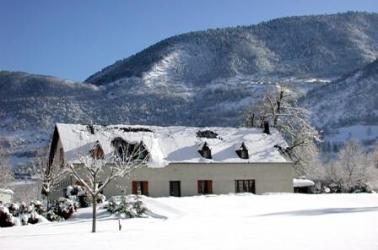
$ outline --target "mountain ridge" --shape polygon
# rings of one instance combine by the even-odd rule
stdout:
[[[48,145],[50,135],[56,122],[74,123],[163,125],[210,126],[241,126],[246,109],[262,98],[266,91],[279,85],[286,85],[299,96],[303,96],[301,103],[311,109],[313,122],[321,131],[347,129],[352,126],[378,125],[378,120],[369,120],[369,112],[378,112],[378,105],[374,102],[376,81],[378,49],[378,13],[356,13],[282,18],[252,26],[216,29],[208,31],[187,33],[169,38],[147,48],[134,56],[120,61],[89,77],[84,84],[48,76],[0,71],[0,127],[0,143],[12,156],[12,164],[31,158],[40,147]],[[343,101],[341,109],[346,114],[333,118],[334,108],[328,105],[344,95],[356,104],[348,113],[348,105]],[[360,95],[355,98],[350,94],[358,93],[358,84],[365,84]],[[361,110],[365,103],[371,110]],[[342,84],[354,91],[346,92]],[[359,71],[360,77],[352,79]],[[324,120],[317,121],[317,116]]]
[[[374,13],[347,12],[343,14],[290,17],[276,19],[255,25],[215,29],[181,34],[163,40],[127,58],[120,60],[89,77],[84,81],[99,85],[104,84],[127,77],[141,77],[155,65],[163,60],[165,55],[182,51],[190,56],[188,64],[178,61],[179,67],[174,68],[179,74],[181,80],[194,81],[202,77],[203,81],[207,82],[219,77],[231,77],[238,73],[243,74],[268,73],[288,75],[295,73],[296,76],[307,73],[317,73],[311,77],[328,77],[349,72],[375,59],[378,55],[378,48],[376,42],[378,36],[376,28],[378,21],[378,14]],[[207,73],[199,71],[198,77],[186,79],[185,70],[192,72],[189,66],[191,59],[205,68],[210,68]],[[328,65],[335,62],[341,64],[336,67],[344,70],[328,70],[318,64],[321,59],[328,61]],[[340,47],[344,45],[345,49],[332,54],[333,45]],[[353,65],[343,65],[346,59],[353,60]],[[370,23],[375,23],[374,28],[370,28]],[[219,60],[214,66],[214,57]],[[327,41],[327,46],[323,46],[323,41]],[[363,37],[370,38],[361,41]],[[288,64],[294,63],[293,68]],[[353,52],[350,56],[347,52]],[[201,57],[200,52],[205,55]]]

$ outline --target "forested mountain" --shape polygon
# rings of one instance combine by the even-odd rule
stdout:
[[[268,89],[280,84],[287,85],[302,97],[301,102],[311,108],[313,123],[333,138],[339,133],[337,129],[351,127],[365,126],[372,131],[369,138],[373,138],[376,130],[378,135],[377,116],[377,62],[372,63],[378,56],[378,14],[349,12],[341,14],[281,18],[255,25],[187,33],[169,38],[149,47],[137,54],[119,61],[88,78],[84,83],[76,83],[47,76],[34,75],[18,72],[0,72],[0,145],[12,154],[14,163],[30,159],[38,148],[47,145],[55,122],[90,123],[106,124],[117,123],[167,125],[210,126],[240,126],[243,122],[243,115],[247,107],[259,100]]]
[[[276,76],[313,77],[321,78],[338,76],[352,71],[374,60],[378,54],[378,14],[348,12],[343,14],[293,17],[283,18],[261,23],[257,25],[218,29],[183,34],[166,39],[148,48],[137,54],[116,63],[89,77],[86,81],[98,85],[103,85],[124,78],[137,77],[142,78],[146,85],[162,85],[162,83],[180,84],[185,83],[196,86],[206,84],[217,78],[226,78],[238,75],[254,75],[258,78],[271,78]]]
[[[304,105],[312,111],[312,119],[314,124],[318,127],[323,129],[328,140],[339,143],[351,137],[356,137],[362,139],[367,145],[378,139],[378,59],[362,68],[346,75],[335,81],[326,84],[310,91],[302,99]]]

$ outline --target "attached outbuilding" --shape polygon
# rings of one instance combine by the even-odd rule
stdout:
[[[314,189],[315,183],[311,180],[303,178],[294,178],[293,181],[294,192],[297,193],[312,193],[313,189]]]
[[[294,173],[293,164],[281,154],[275,145],[288,146],[277,130],[270,128],[270,134],[263,133],[263,129],[255,128],[237,128],[209,127],[205,128],[173,126],[169,127],[126,125],[110,125],[106,126],[96,125],[66,124],[58,123],[55,128],[50,149],[49,160],[49,167],[58,166],[64,168],[67,163],[78,163],[78,157],[84,155],[90,155],[98,157],[105,157],[112,154],[119,154],[127,156],[132,150],[143,148],[148,157],[148,162],[144,166],[133,171],[128,178],[121,178],[107,186],[104,191],[105,196],[118,195],[125,191],[129,193],[137,193],[155,197],[168,196],[188,196],[202,194],[223,194],[241,192],[247,192],[259,194],[267,192],[293,192],[293,183]],[[61,196],[64,188],[77,182],[72,176],[68,176],[56,190],[56,196]]]

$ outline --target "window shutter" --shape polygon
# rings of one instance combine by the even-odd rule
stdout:
[[[202,192],[201,187],[201,181],[198,180],[197,183],[197,189],[199,194],[203,193]]]
[[[212,186],[212,180],[208,180],[207,183],[207,187],[208,193],[212,194],[213,193]]]
[[[138,186],[136,181],[132,181],[132,194],[137,194],[137,192]]]
[[[142,182],[143,188],[141,189],[143,189],[142,193],[147,196],[148,196],[149,193],[148,188],[148,181],[144,181]]]

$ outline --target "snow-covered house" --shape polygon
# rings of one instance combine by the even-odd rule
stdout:
[[[8,189],[1,189],[0,187],[0,203],[4,203],[3,204],[11,202],[13,197],[14,193],[12,190]]]
[[[164,196],[185,196],[201,194],[221,194],[239,192],[250,192],[260,194],[266,192],[293,192],[293,181],[294,172],[292,163],[280,154],[275,145],[286,146],[285,142],[276,129],[271,129],[269,134],[265,134],[262,129],[254,128],[235,128],[209,127],[205,128],[172,126],[168,127],[125,125],[110,125],[106,126],[96,125],[64,124],[56,124],[51,144],[49,156],[49,166],[62,165],[70,162],[75,163],[80,155],[88,155],[95,144],[101,145],[102,154],[108,155],[116,151],[114,140],[122,140],[126,142],[143,144],[149,155],[147,165],[132,172],[129,178],[120,179],[109,185],[104,192],[106,196],[119,194],[124,190],[134,193],[138,192],[147,195],[155,197]],[[61,185],[59,192],[66,186],[75,182],[74,177],[68,177]]]

